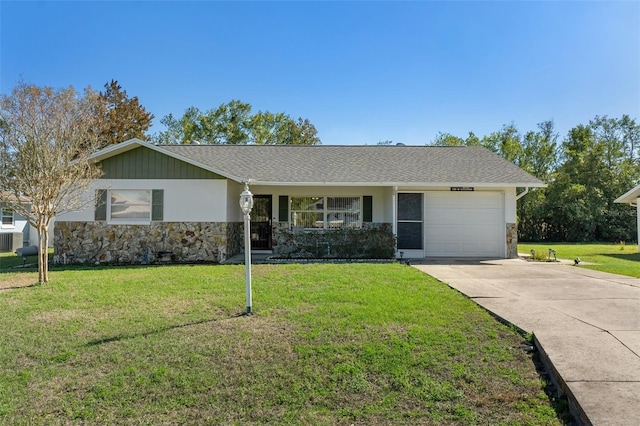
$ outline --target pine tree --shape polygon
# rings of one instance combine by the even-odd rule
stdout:
[[[124,91],[115,79],[110,82],[105,84],[105,91],[100,93],[100,98],[102,102],[99,107],[98,115],[102,118],[103,122],[99,131],[102,147],[122,142],[134,138],[145,140],[149,138],[145,133],[149,128],[154,117],[151,113],[147,112],[136,97],[129,98],[125,89]]]

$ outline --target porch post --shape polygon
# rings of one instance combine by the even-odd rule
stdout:
[[[394,185],[391,198],[392,204],[392,229],[393,235],[397,237],[397,193],[398,187]],[[396,257],[397,255],[397,246],[396,248]]]

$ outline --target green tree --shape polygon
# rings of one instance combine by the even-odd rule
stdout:
[[[480,142],[481,146],[483,146],[498,154],[504,158],[518,165],[522,162],[523,150],[521,136],[515,124],[512,123],[508,125],[504,125],[500,131],[492,133],[488,136],[483,137]]]
[[[557,166],[558,158],[558,151],[557,140],[559,136],[555,130],[553,121],[546,121],[538,124],[538,131],[528,131],[522,139],[522,155],[520,159],[520,167],[547,183],[551,181],[552,175]],[[547,188],[532,188],[526,196],[520,199],[517,206],[518,222],[518,232],[519,240],[526,241],[539,241],[544,239],[547,226],[547,210],[546,206]]]
[[[636,124],[635,120],[631,119],[628,115],[623,115],[619,122],[620,127],[625,146],[625,150],[629,159],[633,161],[640,162],[640,125]]]
[[[3,202],[28,220],[37,230],[39,241],[38,270],[40,283],[48,283],[48,229],[54,216],[81,208],[92,201],[84,196],[91,180],[100,176],[101,172],[89,158],[99,144],[98,133],[94,131],[100,120],[95,111],[100,102],[99,95],[88,88],[82,97],[72,87],[57,90],[49,87],[40,87],[20,82],[9,94],[0,94],[0,194]]]
[[[439,132],[434,140],[427,144],[431,146],[481,146],[481,141],[473,132],[469,132],[468,136],[464,139],[453,135],[448,133]]]
[[[628,213],[628,208],[612,202],[619,196],[637,184],[640,180],[640,165],[637,161],[635,154],[640,133],[640,127],[636,125],[634,120],[625,115],[620,119],[596,116],[590,123],[596,139],[602,146],[604,167],[601,168],[603,176],[600,180],[600,188],[606,201],[602,220],[598,225],[596,238],[606,240],[626,240],[632,238],[631,234],[636,235],[634,226],[637,222]]]
[[[464,139],[461,138],[448,133],[439,132],[436,136],[434,140],[427,145],[438,146],[466,146]]]
[[[570,241],[610,241],[634,239],[636,222],[625,207],[612,203],[618,196],[637,184],[640,179],[640,167],[633,157],[635,148],[631,148],[640,131],[634,121],[624,115],[622,120],[597,116],[586,125],[579,125],[570,130],[562,145],[561,152],[562,163],[553,175],[553,179],[548,191],[547,209],[549,228],[555,230],[548,237]],[[562,214],[573,209],[572,215]]]
[[[97,106],[97,114],[101,119],[102,122],[99,128],[99,137],[101,141],[101,147],[119,143],[132,138],[136,138],[144,140],[149,138],[144,134],[149,128],[154,117],[152,114],[148,113],[140,103],[137,97],[128,97],[126,92],[115,80],[111,80],[111,82],[104,84],[105,90],[99,93],[99,100],[101,101]]]
[[[538,131],[528,131],[522,140],[520,165],[523,169],[544,181],[549,179],[552,172],[556,169],[558,161],[558,144],[557,142],[559,135],[555,130],[553,121],[546,121],[538,124]]]
[[[309,120],[300,118],[296,121],[284,113],[259,112],[252,114],[250,104],[235,100],[204,112],[194,107],[188,108],[179,120],[170,114],[161,119],[161,123],[167,128],[155,135],[153,139],[158,143],[166,144],[199,142],[209,144],[263,144],[268,145],[283,144],[292,145],[296,144],[311,145],[319,144],[320,140],[317,135],[317,130]]]

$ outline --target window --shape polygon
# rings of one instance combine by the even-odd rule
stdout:
[[[4,227],[13,227],[14,225],[14,219],[13,210],[9,208],[2,208],[1,211],[1,226]]]
[[[397,197],[397,243],[398,249],[423,249],[423,194],[419,193],[398,193]]]
[[[332,229],[345,227],[356,228],[361,227],[362,218],[361,205],[361,201],[362,197],[291,197],[291,223],[293,228],[316,229]]]
[[[110,190],[109,205],[110,209],[109,219],[112,221],[150,221],[151,217],[151,191],[147,190]]]
[[[151,221],[163,221],[163,208],[164,190],[96,190],[96,203],[95,216],[94,220],[99,221],[107,221],[117,223],[147,223]]]

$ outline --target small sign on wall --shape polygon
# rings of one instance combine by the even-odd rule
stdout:
[[[474,191],[474,187],[450,187],[450,191]]]

